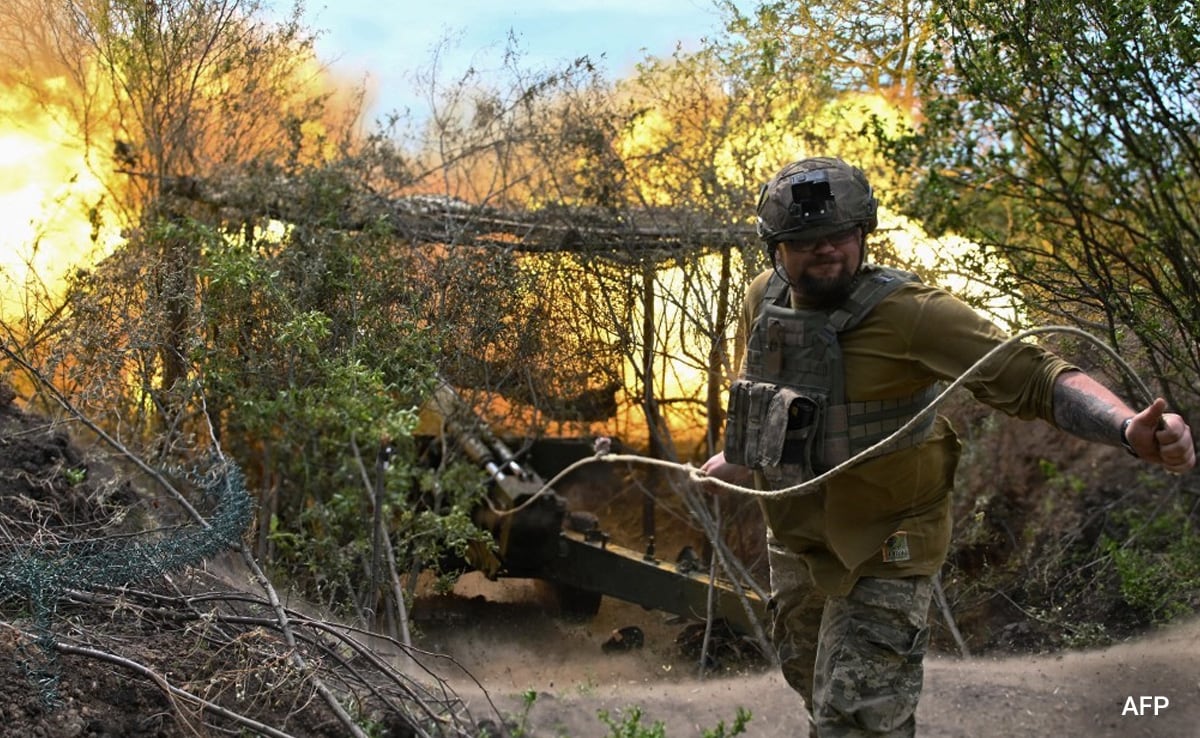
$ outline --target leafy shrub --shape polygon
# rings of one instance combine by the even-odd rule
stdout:
[[[1154,623],[1164,623],[1194,611],[1200,598],[1200,537],[1195,522],[1177,506],[1157,514],[1132,511],[1124,515],[1129,527],[1129,534],[1122,542],[1105,536],[1104,548],[1111,555],[1120,578],[1121,593],[1130,606],[1140,611]]]

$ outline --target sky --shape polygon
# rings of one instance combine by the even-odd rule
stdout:
[[[510,33],[518,40],[522,69],[551,69],[586,54],[610,80],[625,77],[644,56],[669,57],[679,43],[686,49],[697,49],[701,38],[721,32],[721,15],[711,0],[386,0],[309,0],[305,20],[309,28],[320,33],[316,54],[341,77],[366,84],[373,97],[367,117],[374,119],[410,107],[419,119],[427,110],[416,75],[431,68],[434,49],[443,43],[438,78],[450,82],[470,68],[499,68]],[[755,5],[751,0],[735,0],[744,13]]]

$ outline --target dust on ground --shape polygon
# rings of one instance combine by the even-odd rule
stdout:
[[[605,598],[597,617],[587,622],[570,622],[554,616],[553,603],[534,584],[474,582],[463,587],[475,612],[469,619],[425,626],[426,647],[448,655],[488,689],[488,697],[531,736],[610,736],[609,727],[597,717],[604,710],[613,718],[626,718],[633,707],[640,709],[642,727],[661,723],[668,737],[700,736],[721,726],[732,728],[739,706],[752,713],[744,735],[764,738],[809,736],[802,702],[771,666],[740,663],[714,677],[698,678],[698,663],[684,656],[675,641],[680,627],[664,615]],[[981,738],[1016,736],[1058,736],[1088,738],[1186,738],[1200,736],[1200,622],[1200,618],[1104,649],[1037,655],[962,658],[952,654],[932,654],[926,661],[925,693],[918,709],[918,735],[924,738]],[[606,654],[601,648],[614,629],[635,624],[647,634],[643,648]],[[466,699],[484,699],[468,679],[456,680]],[[486,590],[486,606],[478,597]],[[529,692],[537,693],[529,707]]]

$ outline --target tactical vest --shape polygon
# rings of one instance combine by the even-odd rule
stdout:
[[[834,311],[790,308],[788,284],[776,273],[771,275],[748,340],[743,375],[731,386],[726,428],[725,454],[727,461],[760,470],[776,489],[805,481],[865,451],[906,424],[939,393],[936,385],[903,399],[848,403],[845,393],[845,367],[838,335],[855,327],[886,296],[904,284],[917,279],[913,274],[888,268],[865,266],[857,279],[848,298]],[[921,443],[934,423],[932,412],[928,418],[873,456]]]

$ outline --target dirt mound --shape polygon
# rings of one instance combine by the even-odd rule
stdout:
[[[471,734],[477,720],[442,692],[433,696],[436,680],[412,681],[351,631],[278,605],[259,573],[240,565],[242,558],[222,553],[184,571],[173,556],[196,544],[195,525],[147,531],[127,515],[138,504],[132,487],[114,478],[75,449],[60,425],[18,409],[11,390],[0,383],[0,535],[0,718],[2,735],[72,738],[76,736],[161,737],[238,734],[337,738],[353,734],[348,725],[368,726],[378,736],[410,736],[422,706],[446,707],[442,720],[451,735]],[[96,571],[172,572],[115,586],[110,582],[78,585],[97,565]],[[379,653],[398,648],[378,638]]]
[[[112,526],[115,511],[129,511],[136,501],[128,484],[106,484],[103,480],[104,474],[92,474],[87,461],[73,444],[65,426],[53,423],[42,417],[26,414],[15,403],[16,395],[10,386],[0,381],[0,518],[1,532],[8,541],[38,541],[54,531],[73,538],[99,535]]]

